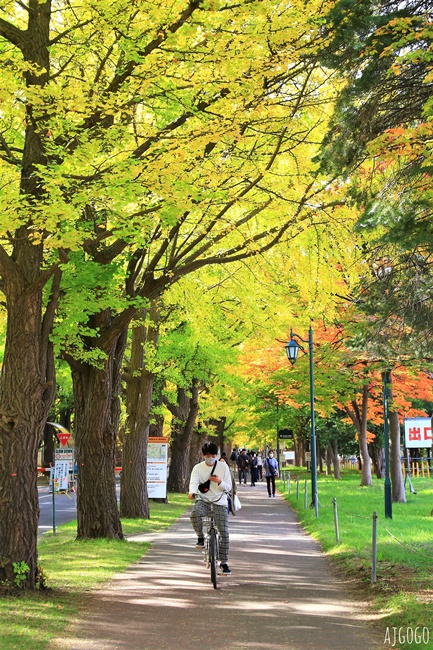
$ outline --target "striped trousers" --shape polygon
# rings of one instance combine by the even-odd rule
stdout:
[[[228,561],[229,547],[228,512],[227,505],[213,505],[215,522],[219,532],[219,558],[220,562],[225,563]],[[200,499],[195,502],[190,517],[192,525],[198,537],[203,537],[203,517],[210,517],[210,503]]]

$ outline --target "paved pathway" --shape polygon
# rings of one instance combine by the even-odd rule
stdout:
[[[338,579],[332,574],[328,561],[315,542],[303,532],[293,512],[280,496],[269,500],[264,483],[258,483],[255,488],[240,488],[239,493],[243,507],[236,517],[230,517],[230,565],[233,575],[219,579],[221,587],[214,591],[200,553],[194,546],[195,539],[187,514],[162,534],[138,536],[141,541],[154,541],[150,552],[121,575],[117,575],[105,591],[98,591],[87,609],[83,620],[65,632],[64,637],[53,641],[49,649],[86,650],[365,650],[383,649],[383,639],[373,633],[365,605],[351,599]]]

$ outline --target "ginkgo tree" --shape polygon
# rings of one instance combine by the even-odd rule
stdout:
[[[323,62],[337,71],[342,83],[329,131],[325,139],[322,154],[323,165],[347,179],[347,191],[361,205],[359,228],[374,232],[376,241],[372,252],[375,275],[369,278],[369,293],[364,282],[363,297],[370,295],[370,307],[378,317],[376,323],[382,322],[389,330],[396,315],[402,326],[394,329],[395,340],[403,348],[410,348],[419,359],[431,357],[432,316],[430,295],[432,287],[432,208],[431,185],[432,151],[431,145],[432,127],[432,3],[413,0],[405,2],[361,0],[337,2],[326,17],[326,35],[319,54]]]
[[[306,48],[315,49],[320,27],[318,17],[328,3],[310,2],[311,21],[303,3],[178,0],[171,2],[80,0],[74,3],[33,0],[26,2],[0,2],[0,59],[3,70],[0,157],[2,183],[0,269],[8,319],[0,397],[0,446],[5,465],[1,473],[0,578],[13,580],[13,562],[25,561],[30,568],[25,586],[34,587],[37,576],[36,532],[38,511],[36,481],[37,449],[54,393],[53,342],[60,347],[72,370],[75,399],[75,438],[79,470],[78,537],[123,537],[116,502],[113,466],[118,419],[121,362],[132,316],[179,279],[205,265],[228,263],[269,250],[279,239],[294,237],[318,209],[325,186],[311,175],[310,161],[327,117],[323,110],[327,76],[317,63],[302,56]],[[79,293],[87,298],[75,321],[67,311]],[[56,318],[55,337],[50,338]]]

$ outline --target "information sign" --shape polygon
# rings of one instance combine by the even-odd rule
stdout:
[[[73,471],[74,461],[74,448],[56,448],[54,451],[54,458],[55,462],[60,461],[68,461],[69,465],[69,470]]]
[[[407,418],[404,420],[405,430],[405,448],[432,448],[432,435],[431,418]]]
[[[54,491],[56,492],[66,490],[68,490],[69,484],[69,461],[56,461],[55,463],[53,475]]]
[[[166,498],[167,494],[167,470],[168,448],[168,437],[150,437],[148,444],[147,467],[147,489],[149,498]]]

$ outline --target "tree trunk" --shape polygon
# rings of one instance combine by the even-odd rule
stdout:
[[[306,464],[305,454],[306,450],[306,440],[299,436],[298,438],[294,438],[295,460],[295,466],[300,467],[304,467]]]
[[[323,461],[321,445],[318,436],[316,436],[316,458],[318,462],[318,469],[319,473],[323,473]]]
[[[401,463],[400,448],[400,426],[398,414],[394,409],[393,402],[392,373],[388,372],[387,378],[389,405],[389,426],[390,448],[390,473],[392,489],[392,502],[406,502],[406,495],[404,485],[404,480]]]
[[[369,389],[367,385],[364,385],[362,393],[362,406],[360,412],[358,405],[354,399],[349,407],[347,404],[344,409],[351,419],[357,429],[360,453],[362,465],[361,472],[361,486],[372,486],[371,461],[368,450],[367,437],[367,427],[368,399]]]
[[[147,490],[147,455],[149,431],[149,425],[154,379],[154,374],[148,371],[145,366],[144,343],[153,344],[156,349],[158,337],[158,328],[152,325],[147,330],[144,321],[146,315],[143,309],[140,314],[141,322],[132,327],[131,357],[126,379],[126,401],[127,419],[123,453],[120,505],[120,517],[125,518],[149,518],[150,514]],[[151,308],[150,315],[152,323],[155,324],[156,310]]]
[[[54,426],[47,424],[44,429],[43,438],[43,453],[42,462],[45,467],[51,466],[54,462],[54,439],[55,441]]]
[[[192,437],[190,449],[190,453],[189,464],[190,470],[196,464],[202,460],[202,456],[201,449],[203,445],[208,439],[208,431],[202,431],[194,430]]]
[[[338,451],[338,441],[336,438],[332,440],[330,444],[333,456],[333,468],[334,478],[338,480],[341,480],[340,467]]]
[[[331,466],[333,455],[332,449],[330,443],[327,445],[326,452],[326,475],[329,476],[331,475]]]
[[[341,478],[338,454],[338,443],[335,438],[328,443],[326,451],[326,457],[327,475],[331,475],[333,473],[334,478],[339,480]],[[331,472],[331,462],[333,466],[333,472]]]
[[[116,440],[119,422],[120,409],[119,398],[122,359],[126,344],[127,330],[125,330],[112,341],[107,353],[107,357],[99,367],[68,360],[71,364],[75,399],[75,446],[78,471],[77,499],[78,539],[95,538],[123,538],[117,503],[115,475]]]
[[[50,278],[42,276],[43,248],[32,231],[31,212],[44,194],[37,166],[46,163],[40,124],[34,112],[31,99],[37,90],[26,94],[25,132],[22,157],[20,165],[21,173],[20,191],[27,222],[10,237],[10,247],[0,246],[0,274],[8,312],[5,349],[0,382],[0,580],[14,581],[13,562],[25,562],[29,568],[27,578],[22,584],[23,588],[34,589],[37,578],[37,533],[39,510],[37,484],[37,470],[38,450],[55,391],[55,376],[52,347],[49,340],[57,299],[61,273],[55,271],[51,296],[43,316],[43,288]],[[7,20],[3,21],[3,35],[21,50],[23,60],[31,64],[23,69],[26,87],[39,89],[45,86],[49,77],[49,53],[51,2],[29,0],[27,29],[7,29]]]
[[[152,402],[152,407],[157,409],[164,404],[163,396],[164,382],[161,375],[159,375],[154,378]],[[164,418],[163,414],[157,412],[152,415],[152,420],[149,426],[149,437],[159,437],[163,436]]]
[[[369,453],[372,461],[373,467],[374,472],[377,478],[383,478],[380,461],[380,451],[374,441],[368,445]]]
[[[191,470],[190,461],[190,451],[195,422],[198,414],[199,406],[198,397],[199,391],[198,380],[193,380],[191,388],[191,392],[190,397],[183,388],[178,388],[178,406],[166,403],[173,416],[173,435],[171,445],[171,460],[168,484],[168,490],[183,493],[187,492]]]
[[[226,417],[222,417],[217,420],[213,419],[210,423],[211,425],[215,426],[216,440],[218,446],[219,446],[221,454],[225,449],[225,444],[224,437],[225,431]]]
[[[26,268],[18,271],[5,281],[4,293],[7,297],[8,315],[5,351],[0,382],[0,580],[8,580],[14,584],[13,562],[25,562],[29,568],[27,580],[23,584],[24,588],[34,589],[37,577],[37,538],[39,511],[37,483],[38,449],[42,440],[44,427],[53,400],[55,388],[55,376],[52,345],[48,341],[60,277],[54,278],[52,298],[42,320],[42,289],[31,292],[32,277],[30,266],[32,260],[34,269],[38,268],[38,252],[30,245],[27,249]]]

